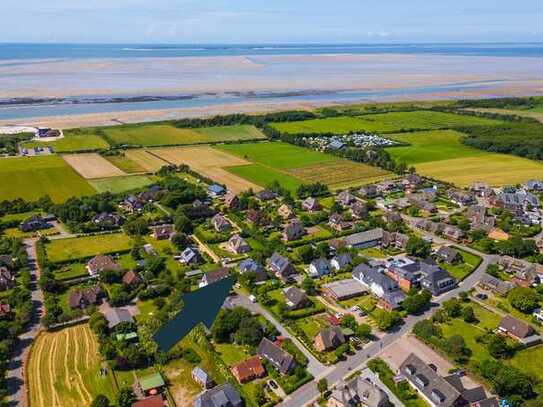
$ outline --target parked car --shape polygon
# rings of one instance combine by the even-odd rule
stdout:
[[[483,293],[479,293],[475,295],[476,298],[480,300],[485,300],[489,297],[485,294]]]
[[[274,380],[271,380],[268,382],[270,386],[274,389],[278,389],[278,385],[277,384]]]
[[[248,297],[251,302],[256,303],[257,301],[256,297],[253,295],[251,295]]]

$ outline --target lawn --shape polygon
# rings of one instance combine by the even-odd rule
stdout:
[[[88,274],[85,263],[71,263],[65,265],[54,271],[54,275],[56,279],[63,281],[87,276]]]
[[[105,157],[108,161],[124,172],[130,174],[145,172],[147,170],[137,162],[132,160],[123,154],[121,155],[114,155]]]
[[[117,253],[127,251],[131,249],[133,243],[131,239],[123,233],[113,233],[111,234],[96,235],[64,239],[52,240],[45,245],[48,260],[54,263],[88,258],[100,254]]]
[[[522,183],[529,179],[539,179],[543,173],[543,164],[527,159],[511,155],[492,153],[476,149],[466,146],[461,143],[462,134],[452,131],[429,131],[390,135],[394,139],[412,144],[406,147],[392,147],[387,149],[393,158],[404,162],[409,165],[414,165],[418,172],[423,175],[455,184],[462,187],[466,187],[477,181],[486,182],[493,186],[501,186]]]
[[[215,344],[214,348],[221,358],[228,366],[232,366],[249,358],[251,355],[244,347],[236,344],[228,343],[222,343],[220,344]]]
[[[169,124],[140,124],[136,125],[127,125],[101,128],[97,130],[104,134],[104,138],[114,145],[164,146],[171,145],[184,145],[246,140],[259,139],[264,139],[265,137],[262,133],[253,126],[246,125],[226,126],[193,129],[185,128],[177,128]]]
[[[68,153],[84,151],[106,150],[110,147],[108,143],[98,135],[73,135],[68,132],[64,137],[58,140],[49,142],[37,141],[31,141],[23,143],[22,146],[26,148],[50,146],[55,152],[60,153]]]
[[[106,192],[117,193],[121,193],[136,189],[142,188],[155,182],[150,177],[141,175],[133,175],[131,176],[125,176],[95,179],[88,182],[100,193]]]
[[[101,366],[97,340],[87,324],[79,325],[54,332],[43,331],[33,344],[28,364],[28,385],[30,404],[36,407],[90,405],[97,394],[105,394],[112,402],[115,398],[115,390],[110,372],[104,376],[100,375],[99,370]]]
[[[462,281],[478,267],[482,260],[479,256],[470,253],[458,248],[454,248],[459,251],[463,259],[462,263],[451,265],[444,263],[440,263],[441,267],[446,270],[455,278],[459,281]]]
[[[299,186],[303,184],[302,180],[289,175],[258,164],[250,164],[248,165],[234,166],[224,168],[229,172],[256,184],[263,187],[270,185],[274,181],[278,181],[282,187],[294,193],[295,193]]]
[[[471,116],[431,111],[422,111],[402,112],[396,112],[377,114],[371,114],[355,117],[338,117],[322,119],[272,124],[273,127],[282,132],[291,134],[302,133],[328,133],[343,134],[355,131],[366,131],[380,133],[392,133],[410,130],[435,129],[447,129],[467,125],[486,125],[499,124],[500,121],[493,120]]]
[[[32,157],[0,158],[0,180],[0,201],[20,198],[30,201],[36,200],[48,194],[54,202],[60,203],[74,196],[92,195],[96,192],[88,183],[59,157],[55,155]]]

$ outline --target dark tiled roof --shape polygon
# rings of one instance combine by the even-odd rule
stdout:
[[[264,337],[258,347],[257,354],[266,359],[280,372],[284,374],[291,370],[294,365],[294,357],[288,353],[272,342],[265,338]]]

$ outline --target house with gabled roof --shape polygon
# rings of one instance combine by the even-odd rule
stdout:
[[[441,261],[448,264],[457,264],[463,261],[463,257],[458,250],[450,246],[442,246],[436,251],[435,256],[436,258]]]
[[[369,209],[368,209],[367,205],[359,201],[357,201],[351,206],[350,211],[352,215],[355,219],[363,219],[367,217],[369,213]]]
[[[227,193],[224,197],[224,203],[227,208],[231,210],[234,210],[239,208],[240,202],[238,197],[236,194],[229,192],[231,193]]]
[[[239,383],[242,384],[247,383],[258,378],[262,378],[267,374],[258,356],[254,356],[235,365],[231,369],[232,373]]]
[[[87,262],[86,268],[88,272],[91,276],[95,276],[106,270],[111,271],[118,271],[122,269],[110,256],[104,255],[98,255],[93,258]]]
[[[347,252],[336,255],[330,262],[331,267],[336,271],[340,271],[344,269],[348,266],[352,264],[352,260],[351,255]]]
[[[290,206],[286,204],[282,204],[278,209],[278,214],[282,219],[286,220],[291,218],[294,216],[294,212]]]
[[[170,224],[163,224],[165,225],[152,226],[151,229],[152,232],[150,236],[157,240],[169,240],[173,235],[175,233],[174,226]]]
[[[294,310],[306,307],[306,306],[310,305],[310,301],[306,293],[294,286],[283,289],[283,293],[285,298],[285,302],[289,310]]]
[[[284,227],[283,234],[283,241],[292,241],[300,239],[306,232],[304,227],[302,223],[297,219],[293,219]]]
[[[289,353],[277,345],[266,338],[263,338],[258,347],[257,353],[260,357],[265,359],[269,361],[275,369],[276,369],[282,374],[287,374],[295,368],[296,364],[294,357]]]
[[[344,207],[349,206],[355,202],[356,198],[350,191],[346,190],[341,192],[337,195],[336,202],[337,202]]]
[[[308,268],[308,273],[310,277],[316,278],[324,276],[330,274],[331,268],[330,264],[326,258],[321,258],[313,260],[310,264]]]
[[[188,247],[183,250],[179,256],[179,262],[186,265],[191,264],[195,264],[199,263],[202,259],[202,257],[198,249],[194,247]]]
[[[92,287],[83,289],[81,288],[77,288],[71,291],[68,296],[68,303],[71,309],[76,309],[74,308],[84,309],[91,305],[95,305],[98,304],[103,296],[103,292],[98,284]]]
[[[224,216],[220,214],[216,214],[211,220],[211,223],[214,228],[217,232],[225,232],[231,229],[231,225],[228,221]]]
[[[272,256],[268,259],[267,263],[269,270],[275,274],[279,278],[284,281],[288,280],[290,276],[291,276],[297,273],[295,268],[288,258],[283,256],[276,252],[274,252]]]
[[[314,346],[316,350],[320,352],[327,351],[331,350],[336,348],[342,344],[346,341],[344,336],[340,327],[334,326],[322,329],[315,337],[314,340]]]
[[[243,407],[243,401],[239,393],[232,384],[226,383],[214,387],[199,394],[193,401],[193,407]]]
[[[9,289],[13,286],[14,282],[14,277],[10,271],[5,267],[0,267],[0,291],[4,291]]]
[[[251,248],[247,241],[238,234],[233,234],[235,235],[231,236],[226,245],[227,250],[237,255],[245,254],[251,251]]]
[[[515,318],[510,315],[505,315],[502,319],[497,329],[498,332],[504,335],[506,335],[518,341],[521,341],[535,334],[534,330],[531,326],[526,323]]]
[[[213,380],[205,370],[198,366],[197,366],[192,370],[191,375],[193,380],[205,389],[207,389],[212,388],[215,384]]]
[[[137,213],[142,211],[144,207],[144,203],[137,198],[136,196],[132,195],[128,195],[119,205],[120,208],[127,212],[132,213]]]
[[[201,288],[219,281],[226,278],[230,276],[229,269],[226,267],[221,267],[219,269],[205,273],[200,283],[199,282],[199,287]]]
[[[346,382],[341,382],[337,385],[335,387],[328,399],[326,406],[329,407],[351,407],[355,406],[372,407],[387,407],[391,405],[387,395],[382,389],[368,379],[356,375],[354,378]]]

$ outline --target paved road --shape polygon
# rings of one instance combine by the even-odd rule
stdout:
[[[417,322],[429,318],[440,306],[444,302],[458,295],[460,292],[469,290],[477,284],[486,270],[487,266],[495,261],[496,256],[487,255],[462,245],[454,244],[467,251],[481,256],[483,260],[476,270],[463,281],[459,285],[456,289],[450,291],[434,299],[431,308],[421,315],[409,316],[404,320],[404,324],[386,335],[381,339],[370,344],[346,360],[339,363],[328,369],[319,376],[315,376],[315,380],[303,386],[288,396],[280,405],[284,407],[296,407],[305,406],[313,402],[319,395],[316,383],[321,377],[326,377],[330,388],[332,387],[353,371],[365,367],[368,360],[378,355],[382,350],[405,334],[409,333]],[[453,244],[453,243],[440,238],[445,243]]]
[[[311,354],[298,339],[292,335],[265,309],[257,303],[252,302],[242,293],[238,292],[238,296],[230,297],[229,301],[232,305],[244,307],[250,311],[264,316],[269,322],[273,324],[282,335],[291,339],[295,344],[304,354],[308,359],[308,365],[307,370],[315,377],[320,375],[328,368]]]
[[[20,335],[16,343],[14,354],[9,364],[7,375],[8,401],[8,406],[23,406],[28,405],[26,398],[26,389],[24,379],[24,362],[27,356],[33,341],[41,329],[40,321],[43,311],[43,294],[38,285],[40,271],[36,259],[36,239],[27,239],[25,242],[29,260],[29,267],[31,275],[31,292],[33,308],[31,321],[24,333]]]

